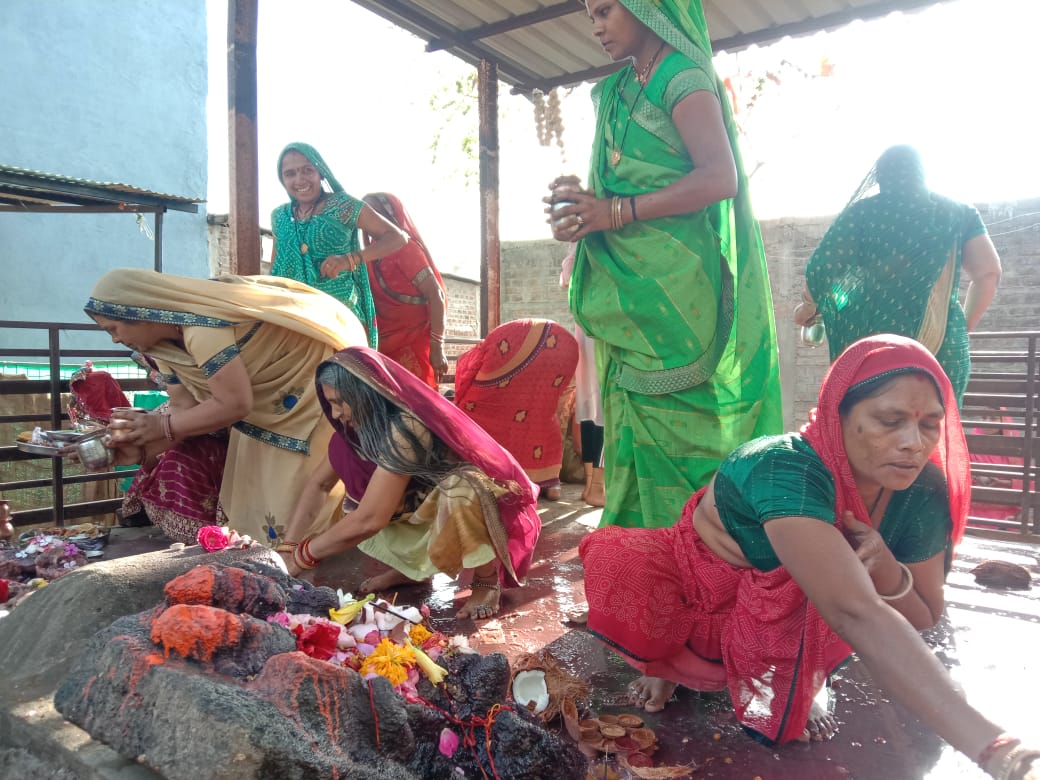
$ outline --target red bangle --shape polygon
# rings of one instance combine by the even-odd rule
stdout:
[[[997,751],[1006,746],[1016,746],[1020,744],[1021,740],[1007,733],[1003,733],[994,738],[980,753],[976,760],[977,765],[984,770],[989,762]]]
[[[310,554],[309,549],[310,537],[299,544],[293,551],[293,560],[301,569],[308,570],[316,568],[322,562]]]

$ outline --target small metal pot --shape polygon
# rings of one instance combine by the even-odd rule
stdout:
[[[822,344],[826,335],[825,327],[821,320],[813,323],[806,325],[801,328],[801,341],[803,345],[811,347],[816,347]]]
[[[114,459],[114,453],[105,445],[111,438],[107,432],[102,431],[79,440],[75,445],[75,451],[82,465],[89,470],[99,470],[110,465]]]

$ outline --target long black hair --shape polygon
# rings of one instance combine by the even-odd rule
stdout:
[[[353,425],[345,431],[339,421],[334,421],[335,426],[355,450],[362,457],[393,473],[410,476],[432,487],[459,466],[458,459],[439,437],[427,429],[428,438],[421,436],[410,421],[421,422],[342,366],[330,361],[320,366],[317,378],[318,384],[332,388],[343,401],[350,406]]]
[[[838,411],[841,417],[846,417],[853,407],[862,401],[880,395],[889,384],[899,377],[911,374],[927,377],[935,388],[940,404],[944,403],[942,393],[935,380],[928,371],[914,367],[907,367],[890,371],[886,371],[849,387],[839,404]]]

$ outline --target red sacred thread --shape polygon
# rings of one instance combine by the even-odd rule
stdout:
[[[471,751],[484,779],[488,780],[489,776],[484,770],[479,759],[479,755],[476,750],[476,737],[474,732],[477,727],[485,728],[485,746],[491,771],[491,777],[495,780],[502,780],[495,767],[491,747],[491,731],[498,715],[504,711],[513,712],[512,708],[496,703],[488,711],[487,715],[483,718],[476,716],[463,720],[419,696],[418,701],[442,714],[446,719],[459,727],[463,733],[463,742]]]
[[[370,707],[374,718],[375,732],[375,742],[377,751],[380,747],[380,743],[379,722],[377,709],[374,700],[374,694],[372,682],[370,679],[368,682],[368,687],[370,702]]]

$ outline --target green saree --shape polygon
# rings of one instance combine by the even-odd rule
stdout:
[[[569,304],[578,323],[596,342],[607,434],[604,455],[608,491],[601,524],[652,527],[673,525],[690,495],[707,483],[724,457],[745,440],[783,430],[779,378],[771,297],[759,227],[753,215],[727,102],[720,100],[740,180],[738,196],[697,212],[630,223],[616,231],[595,232],[578,243]],[[666,56],[642,90],[630,65],[603,80],[592,90],[598,117],[588,184],[598,197],[629,196],[659,190],[691,172],[694,166],[671,115],[677,102],[699,89],[722,95],[712,67],[700,3],[681,8],[669,1],[623,0],[624,6],[677,50]]]
[[[278,160],[278,173],[280,181],[282,159],[289,150],[299,152],[312,163],[333,190],[326,195],[318,212],[305,220],[295,220],[293,213],[294,200],[280,206],[272,212],[271,220],[275,241],[275,252],[271,275],[295,279],[330,295],[346,305],[364,325],[367,333],[369,346],[376,348],[378,344],[374,302],[366,266],[362,264],[352,272],[344,272],[333,278],[322,277],[320,270],[323,262],[328,256],[349,254],[360,251],[357,221],[364,203],[347,194],[316,150],[308,144],[292,143],[283,148]]]
[[[970,367],[969,342],[965,316],[957,297],[963,243],[986,230],[977,209],[921,189],[895,189],[853,202],[835,219],[809,261],[806,270],[806,283],[825,325],[832,363],[851,343],[872,334],[893,333],[914,338],[925,344],[935,355],[950,379],[959,403],[967,386]],[[922,325],[930,308],[940,307],[939,320],[946,324],[932,344],[925,336]],[[944,286],[941,281],[944,271],[953,277]]]

